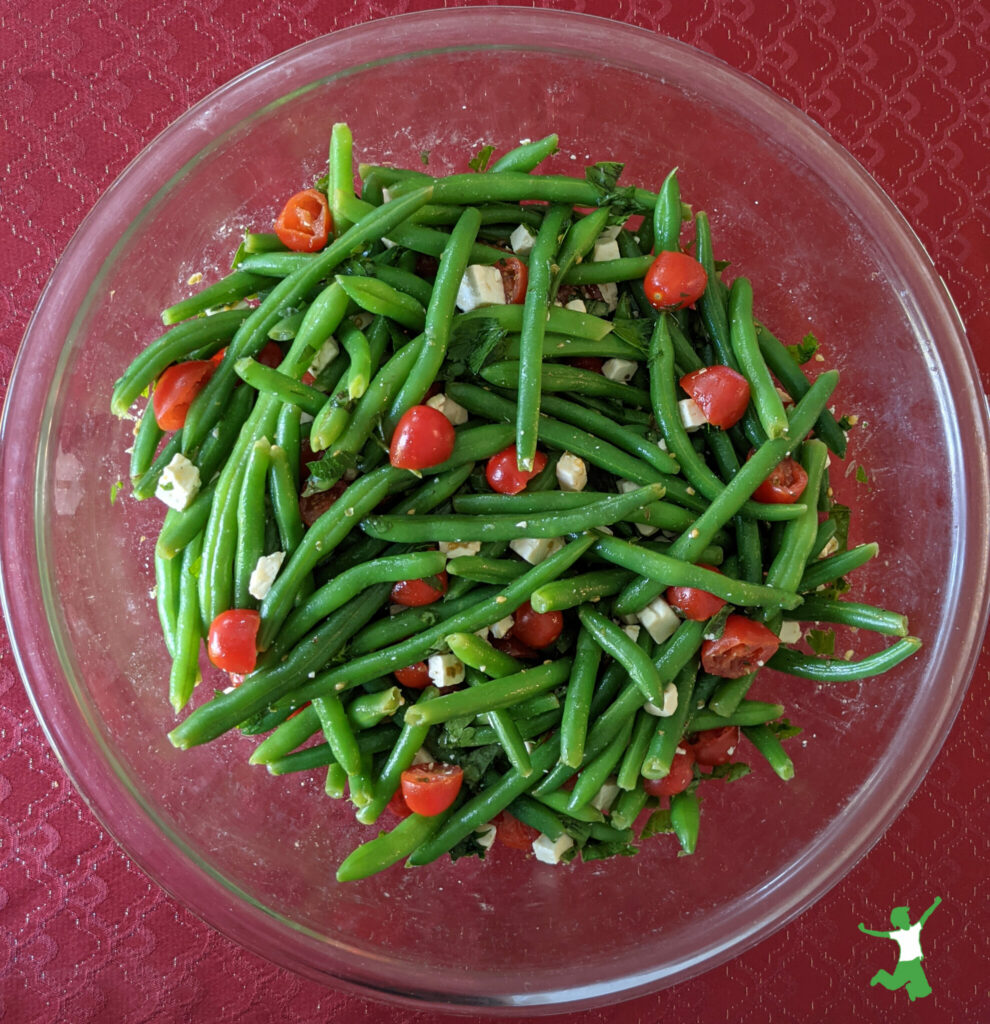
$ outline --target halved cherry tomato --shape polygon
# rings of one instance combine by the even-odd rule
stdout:
[[[429,405],[416,405],[407,410],[400,419],[392,436],[389,455],[391,465],[402,469],[421,470],[435,466],[447,460],[452,454],[456,438],[454,427],[443,413]]]
[[[750,396],[750,387],[745,377],[730,367],[721,365],[700,368],[680,378],[680,385],[701,409],[709,423],[726,430],[736,424],[746,411]]]
[[[511,633],[501,638],[491,638],[490,643],[496,649],[515,658],[523,660],[535,660],[541,657],[539,652],[523,643]]]
[[[190,360],[169,366],[161,375],[156,383],[152,397],[153,408],[156,421],[161,429],[167,431],[176,431],[183,427],[189,406],[213,374],[215,368],[209,360]]]
[[[405,580],[396,583],[391,590],[391,602],[409,607],[418,607],[430,604],[439,600],[446,594],[448,587],[448,575],[445,570],[436,575],[422,579]]]
[[[697,763],[706,766],[714,766],[728,763],[739,742],[739,726],[723,726],[716,728],[702,731],[689,738],[688,745],[693,752]]]
[[[709,674],[726,678],[737,678],[755,671],[769,660],[779,647],[779,637],[766,626],[739,614],[728,615],[722,635],[718,639],[704,641],[701,648],[701,660],[704,670]]]
[[[692,257],[679,251],[664,251],[657,256],[644,277],[644,289],[648,302],[658,310],[669,310],[680,309],[691,305],[701,297],[707,284],[707,275],[702,265]]]
[[[656,780],[644,779],[643,788],[649,795],[658,797],[675,795],[687,789],[693,779],[693,768],[696,759],[694,751],[689,747],[683,747],[678,749],[672,761],[668,775]]]
[[[317,189],[307,189],[295,194],[288,200],[275,223],[275,233],[286,247],[297,252],[312,253],[323,249],[327,242],[332,228],[332,221],[326,196]]]
[[[683,618],[695,621],[705,621],[713,616],[726,604],[724,600],[704,590],[683,586],[666,588],[665,599]],[[700,567],[719,572],[714,566],[699,563]]]
[[[309,707],[311,702],[307,701],[301,705],[297,708],[290,714],[288,716],[287,720],[295,717],[299,715],[308,707]]]
[[[431,683],[427,664],[424,660],[404,668],[395,670],[393,674],[402,685],[414,689],[424,689]]]
[[[486,468],[486,479],[494,491],[504,494],[518,494],[525,488],[528,482],[545,468],[548,459],[544,453],[537,451],[531,472],[518,469],[516,445],[511,445],[489,458]]]
[[[574,357],[567,361],[572,366],[600,374],[603,373],[604,360],[597,357],[586,356],[582,357]]]
[[[269,340],[255,356],[256,361],[271,368],[278,368],[283,358],[283,353],[281,348],[275,341]],[[227,350],[226,346],[214,354],[210,361],[214,368],[222,362]]]
[[[401,792],[410,811],[426,816],[434,816],[448,809],[457,797],[463,781],[463,770],[459,765],[447,764],[439,762],[432,762],[425,764],[415,765],[401,773]]]
[[[401,819],[407,818],[412,812],[406,803],[401,787],[395,790],[395,792],[387,805],[387,809]]]
[[[211,624],[208,637],[208,652],[210,659],[215,666],[230,673],[245,675],[254,670],[257,658],[256,638],[260,625],[260,614],[254,609],[233,609],[220,613]]]
[[[499,260],[495,265],[501,275],[506,304],[523,304],[528,284],[528,267],[515,256],[508,256]]]
[[[304,524],[308,527],[312,526],[320,517],[343,493],[347,488],[347,484],[343,481],[338,481],[328,489],[299,497],[300,516]]]
[[[514,623],[510,635],[531,648],[542,649],[553,643],[559,637],[563,627],[563,614],[559,611],[540,613],[535,611],[527,600],[514,613]]]
[[[772,471],[753,493],[752,498],[761,503],[791,504],[799,499],[808,483],[807,473],[797,461],[790,457],[785,457]]]
[[[508,848],[527,851],[531,850],[533,841],[540,835],[539,830],[522,822],[507,811],[502,811],[492,821],[496,828],[496,840]]]

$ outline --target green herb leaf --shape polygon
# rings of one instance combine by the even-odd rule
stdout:
[[[445,361],[440,373],[442,379],[451,380],[466,376],[468,370],[476,376],[489,360],[498,360],[503,358],[507,333],[493,318],[483,317],[479,318],[456,318]]]
[[[640,839],[647,839],[658,834],[672,834],[674,831],[671,821],[670,811],[669,808],[660,808],[654,812],[646,822],[640,835]]]
[[[801,727],[795,726],[790,723],[788,719],[780,719],[776,721],[768,723],[768,727],[775,733],[778,739],[782,741],[798,735],[803,731]]]
[[[420,154],[420,159],[423,166],[428,166],[430,154],[430,150],[423,150]]]
[[[867,485],[869,484],[866,468],[861,464],[857,464],[855,472],[855,478],[859,483]]]
[[[123,482],[119,479],[111,486],[110,493],[110,504],[114,506],[118,495],[123,486]]]
[[[729,762],[727,763],[714,766],[710,774],[701,776],[702,780],[709,779],[715,779],[727,782],[737,781],[750,773],[751,769],[748,764],[741,762]]]
[[[721,637],[726,625],[727,619],[734,610],[733,606],[726,604],[709,620],[706,626],[704,635],[706,639],[717,639]]]
[[[837,550],[841,552],[847,549],[850,518],[850,508],[842,504],[836,503],[829,508],[828,518],[832,519],[836,524],[835,538],[837,545]]]
[[[484,859],[487,851],[477,840],[476,833],[473,832],[453,846],[449,852],[450,859],[453,861],[462,857],[475,856]]]
[[[615,856],[635,856],[638,852],[638,848],[628,843],[594,841],[584,845],[581,849],[581,858],[583,862],[587,862],[606,859]]]
[[[786,345],[787,350],[798,365],[802,365],[810,360],[818,350],[819,346],[818,340],[814,334],[810,332],[804,336],[801,342],[795,345]]]
[[[810,629],[807,633],[807,641],[813,652],[820,656],[830,656],[834,654],[835,648],[835,633],[831,630]]]
[[[634,346],[642,351],[644,355],[648,353],[650,340],[653,328],[653,322],[645,318],[637,319],[616,318],[612,322],[614,335],[629,344]]]
[[[490,145],[484,145],[478,152],[468,163],[468,166],[474,171],[479,173],[483,172],[487,169],[494,151],[494,146]]]
[[[303,497],[327,490],[340,480],[348,470],[354,468],[358,462],[355,454],[350,452],[342,452],[334,453],[328,450],[317,460],[307,463],[311,474],[303,492]]]

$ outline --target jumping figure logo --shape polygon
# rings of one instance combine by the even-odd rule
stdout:
[[[923,954],[921,949],[920,932],[927,919],[941,902],[941,898],[937,896],[933,903],[921,916],[915,924],[911,925],[908,906],[896,907],[891,911],[890,920],[895,930],[887,931],[868,930],[862,922],[858,928],[868,935],[893,939],[899,946],[899,958],[893,974],[880,969],[871,980],[871,987],[879,984],[891,991],[904,987],[911,1001],[928,996],[932,991],[922,967]]]

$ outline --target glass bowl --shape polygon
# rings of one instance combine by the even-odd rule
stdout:
[[[10,388],[3,426],[3,574],[5,607],[23,677],[49,740],[94,812],[140,866],[195,913],[245,947],[313,979],[416,1004],[537,1013],[592,1006],[665,987],[722,962],[781,926],[825,892],[869,849],[911,795],[947,734],[974,666],[987,613],[988,439],[986,408],[959,320],[921,245],[870,177],[817,126],[757,83],[685,46],[621,24],[559,12],[485,7],[416,14],[366,24],[307,43],[248,72],[191,109],[132,162],[88,216],[57,267],[28,329]],[[186,753],[170,747],[166,660],[152,600],[152,550],[162,507],[110,492],[125,474],[130,425],[108,413],[110,386],[133,355],[159,332],[158,311],[187,293],[191,273],[220,274],[245,227],[265,228],[280,200],[322,171],[330,124],[350,123],[358,160],[459,170],[483,143],[501,149],[558,130],[563,145],[550,167],[579,174],[593,160],[625,160],[627,179],[655,188],[676,164],[686,202],[710,212],[717,253],[753,279],[761,318],[789,342],[814,329],[827,364],[842,371],[840,410],[859,414],[847,465],[865,467],[867,483],[834,466],[835,487],[855,508],[853,540],[879,539],[882,555],[856,576],[856,597],[902,610],[926,644],[921,654],[882,678],[832,688],[780,677],[761,680],[758,696],[779,698],[805,733],[791,745],[798,775],[787,785],[759,767],[742,784],[707,787],[699,852],[677,858],[672,840],[652,839],[636,858],[551,869],[511,850],[338,886],[333,869],[362,836],[347,810],[323,800],[318,776],[276,778],[246,763],[251,741],[238,735]]]

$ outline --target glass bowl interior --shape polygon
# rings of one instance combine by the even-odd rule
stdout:
[[[947,732],[965,691],[986,620],[987,414],[958,319],[919,243],[869,177],[810,121],[750,80],[687,47],[626,26],[556,12],[483,8],[403,16],[324,37],[262,65],[201,102],[147,148],[95,208],[64,255],[31,323],[13,379],[4,420],[4,597],[17,655],[37,712],[62,761],[93,809],[140,865],[203,918],[247,947],[310,977],[414,1002],[534,1011],[594,1005],[674,983],[734,955],[792,917],[839,879],[878,837],[919,782]],[[838,411],[859,415],[846,465],[833,461],[832,486],[854,510],[851,542],[879,539],[882,554],[854,577],[856,598],[902,610],[926,645],[920,655],[883,678],[830,687],[768,674],[753,695],[782,701],[805,733],[792,743],[797,778],[785,785],[760,766],[740,785],[706,786],[699,853],[678,859],[672,841],[652,840],[635,858],[553,869],[498,847],[486,861],[447,862],[341,886],[332,878],[337,863],[368,833],[323,797],[319,773],[278,778],[246,763],[252,742],[238,735],[189,752],[174,751],[164,736],[174,722],[164,691],[168,668],[152,599],[152,553],[162,508],[110,492],[125,475],[131,424],[108,413],[110,387],[133,355],[160,331],[159,311],[189,292],[188,277],[223,273],[244,229],[267,229],[278,201],[322,172],[331,122],[351,124],[357,160],[458,171],[483,143],[502,149],[556,130],[562,139],[550,170],[576,174],[598,159],[625,161],[624,179],[653,189],[677,165],[685,201],[710,212],[716,253],[753,280],[760,318],[787,342],[815,332],[825,362],[842,373]],[[865,654],[867,637],[842,639]]]

